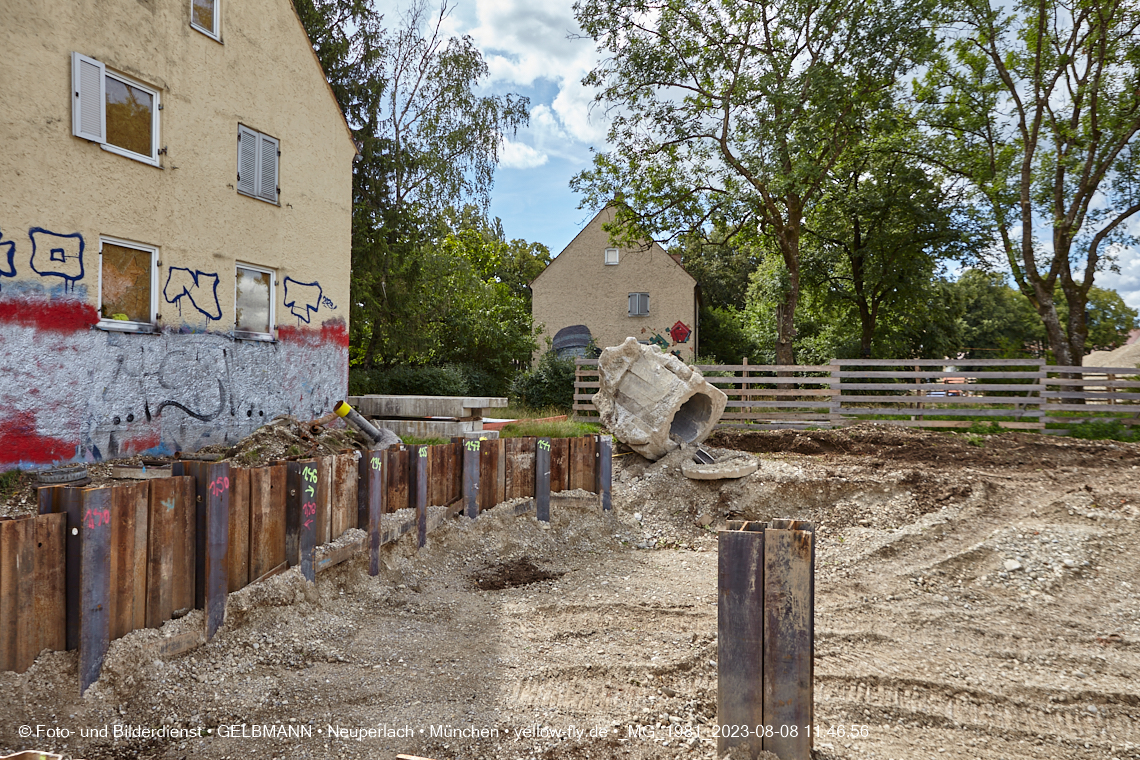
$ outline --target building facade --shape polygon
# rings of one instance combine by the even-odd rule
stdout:
[[[545,335],[556,340],[556,349],[564,341],[578,347],[585,326],[598,349],[620,344],[631,335],[641,342],[654,344],[691,364],[696,359],[698,348],[698,292],[696,280],[657,243],[626,248],[615,246],[602,226],[613,219],[614,210],[607,208],[600,211],[532,283],[532,315],[536,325],[543,325]]]
[[[306,417],[322,415],[346,392],[353,162],[357,150],[290,0],[45,0],[6,5],[0,35],[6,55],[0,82],[0,165],[5,180],[0,186],[0,469],[194,449],[210,443],[236,441],[280,413]]]

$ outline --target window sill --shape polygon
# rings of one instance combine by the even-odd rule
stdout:
[[[245,192],[241,190],[235,191],[240,195],[264,202],[270,205],[273,205],[279,207],[281,205],[279,201],[270,201],[261,196],[254,194]]]
[[[220,44],[223,44],[220,36],[206,30],[198,26],[191,22],[191,28],[209,38]]]
[[[94,327],[102,331],[144,334],[158,334],[161,332],[159,327],[153,324],[101,319]]]
[[[272,334],[251,332],[239,331],[235,330],[233,333],[233,340],[257,342],[274,343],[278,342]]]
[[[161,165],[157,159],[145,156],[122,149],[108,143],[99,143],[100,147],[107,152],[113,153],[156,168],[162,169]]]

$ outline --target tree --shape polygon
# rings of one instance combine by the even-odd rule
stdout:
[[[1018,358],[1041,352],[1044,335],[1041,323],[1029,302],[1007,284],[1007,275],[976,269],[966,269],[959,277],[954,287],[966,306],[959,320],[959,331],[961,339],[961,350],[967,358]]]
[[[1140,210],[1140,154],[1136,137],[1140,128],[1140,7],[1132,0],[1022,0],[1009,4],[985,0],[947,0],[945,54],[917,89],[927,126],[933,133],[931,153],[945,168],[968,179],[993,218],[999,234],[999,246],[1012,271],[1015,284],[1039,316],[1058,364],[1080,365],[1089,335],[1088,304],[1096,273],[1112,263],[1112,245],[1126,243],[1125,222]],[[1055,294],[1059,285],[1068,313],[1063,323]],[[1044,246],[1037,233],[1049,238]]]
[[[774,240],[787,273],[776,313],[778,362],[794,363],[795,313],[800,289],[800,244],[804,211],[820,196],[824,182],[877,108],[886,105],[897,78],[928,50],[923,3],[898,0],[707,0],[698,4],[681,0],[578,0],[573,7],[582,28],[606,56],[583,82],[600,90],[596,101],[611,112],[610,152],[595,156],[594,167],[577,175],[572,184],[593,208],[613,203],[617,209],[615,234],[628,240],[702,230],[714,218],[724,219],[729,241],[749,242],[764,234]]]
[[[438,318],[431,285],[439,280],[432,246],[447,232],[445,211],[469,202],[485,214],[503,137],[528,121],[528,100],[522,96],[477,94],[489,69],[470,37],[448,38],[442,30],[450,6],[444,0],[436,14],[429,14],[425,0],[414,1],[393,33],[384,28],[383,19],[368,0],[293,0],[356,139],[361,153],[354,167],[354,186],[351,362],[368,367],[410,361],[423,356],[421,338]]]
[[[910,140],[900,133],[865,140],[837,163],[819,201],[808,212],[804,227],[803,252],[805,286],[822,290],[821,295],[853,309],[860,325],[859,356],[871,358],[881,317],[903,315],[916,301],[924,301],[935,277],[943,274],[947,262],[967,259],[979,231],[965,208],[958,203],[956,189],[897,149]]]

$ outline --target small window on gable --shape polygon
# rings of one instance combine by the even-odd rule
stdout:
[[[619,249],[615,248],[605,248],[604,263],[607,265],[617,265],[619,262]]]
[[[219,28],[219,10],[220,0],[191,0],[191,26],[201,32],[215,39],[220,41]]]
[[[235,312],[235,337],[259,340],[271,340],[273,336],[272,332],[275,319],[275,271],[268,269],[239,263],[236,267]]]
[[[238,192],[272,203],[277,204],[279,195],[278,180],[280,149],[278,140],[239,124],[238,145],[238,177],[237,188]]]
[[[100,238],[99,314],[101,327],[126,331],[144,331],[153,328],[157,315],[157,292],[156,275],[158,250],[154,247],[114,239]]]
[[[72,57],[73,135],[99,143],[105,150],[158,166],[159,118],[160,103],[158,91],[123,75],[109,71],[97,60],[73,52]]]
[[[649,316],[649,293],[629,293],[629,317]]]

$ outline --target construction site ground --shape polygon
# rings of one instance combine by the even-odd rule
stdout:
[[[816,521],[815,758],[985,758],[1140,758],[1140,445],[1011,434],[977,437],[864,426],[838,431],[715,434],[713,452],[750,451],[761,460],[758,472],[738,481],[692,481],[681,476],[682,451],[651,464],[632,452],[614,457],[613,513],[601,514],[596,496],[577,491],[554,500],[549,527],[505,509],[444,522],[418,552],[412,534],[383,549],[380,577],[369,577],[363,556],[321,573],[313,587],[292,571],[230,595],[225,627],[211,643],[183,655],[163,655],[163,643],[202,622],[199,612],[112,642],[99,683],[79,697],[76,652],[45,652],[26,674],[0,673],[0,753],[36,748],[84,758],[394,758],[398,751],[435,759],[714,758],[717,681],[717,530],[728,519],[798,518]]]

